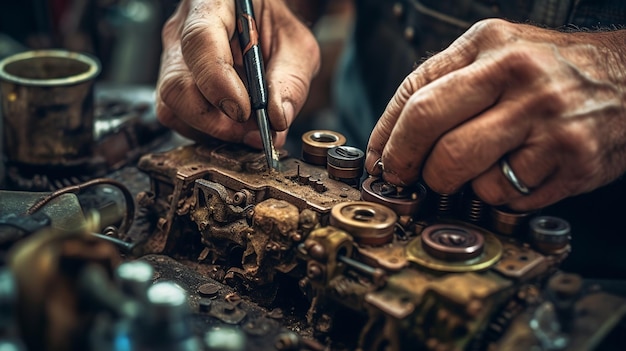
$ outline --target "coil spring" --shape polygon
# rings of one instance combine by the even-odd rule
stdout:
[[[91,177],[83,175],[59,178],[51,178],[46,175],[36,174],[31,177],[25,177],[19,173],[18,169],[14,167],[9,167],[7,171],[7,179],[11,187],[17,190],[32,191],[55,191],[65,187],[77,185],[88,181]]]

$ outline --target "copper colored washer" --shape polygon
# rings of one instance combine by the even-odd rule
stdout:
[[[424,249],[429,255],[442,260],[459,261],[468,260],[478,256],[484,251],[484,238],[482,234],[472,228],[451,224],[436,224],[428,227],[424,229],[421,236]]]
[[[313,130],[302,134],[302,156],[303,160],[309,163],[322,166],[325,166],[327,162],[327,154],[328,150],[334,147],[344,145],[346,142],[346,138],[340,133],[328,130]]]
[[[373,246],[383,245],[392,241],[395,225],[398,218],[394,211],[385,206],[375,203],[362,201],[339,203],[331,209],[330,224],[335,227],[344,230],[352,235],[358,243]]]
[[[390,208],[400,216],[408,215],[413,216],[418,210],[426,195],[426,190],[424,186],[420,184],[411,187],[405,188],[399,193],[394,192],[386,193],[383,188],[388,184],[380,178],[370,177],[363,181],[361,188],[361,200],[379,203]]]

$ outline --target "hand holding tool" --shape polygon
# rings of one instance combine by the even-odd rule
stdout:
[[[268,93],[263,60],[259,40],[259,34],[256,24],[252,2],[252,0],[235,0],[236,5],[237,29],[246,74],[247,84],[249,94],[252,108],[255,112],[265,155],[269,169],[276,169],[278,164],[278,155],[273,145],[269,121],[267,113]]]

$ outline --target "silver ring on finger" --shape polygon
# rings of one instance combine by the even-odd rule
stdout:
[[[525,185],[519,178],[515,173],[512,168],[508,161],[508,157],[506,155],[500,159],[499,163],[501,172],[504,176],[515,189],[520,193],[524,195],[529,195],[531,192],[530,188]]]

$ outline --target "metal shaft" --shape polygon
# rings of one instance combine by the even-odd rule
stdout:
[[[270,169],[277,169],[277,159],[276,152],[273,145],[267,113],[265,109],[256,110],[257,122],[260,130],[261,138],[263,144],[263,148],[268,167]]]

